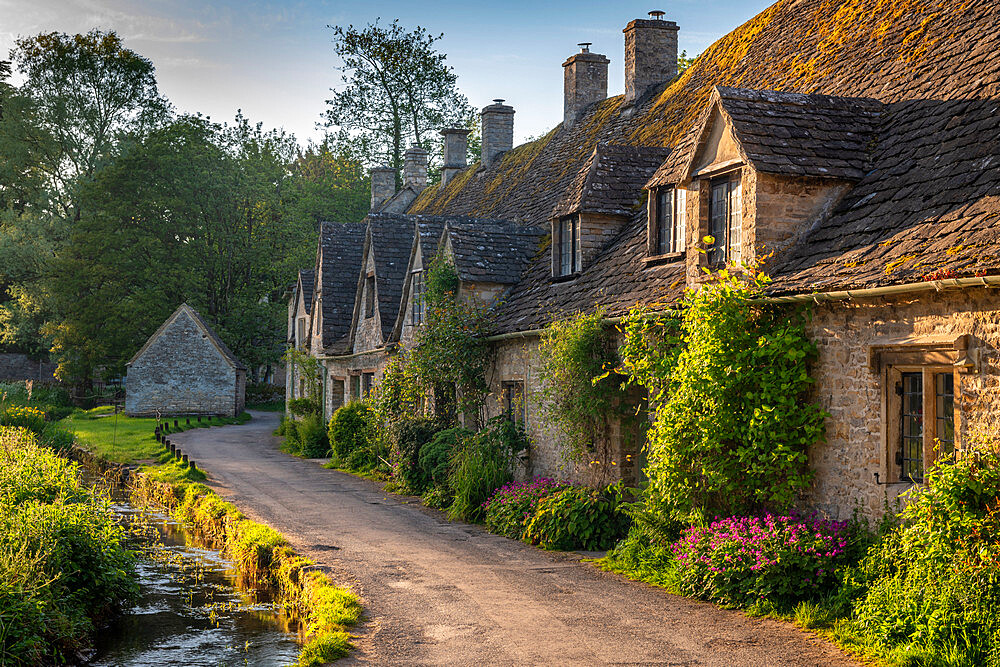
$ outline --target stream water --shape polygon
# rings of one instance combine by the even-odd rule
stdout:
[[[94,657],[88,664],[98,666],[152,666],[287,665],[295,662],[299,649],[296,625],[282,610],[259,595],[241,590],[233,566],[217,551],[206,547],[169,516],[143,510],[141,521],[136,521],[140,511],[125,502],[116,506],[126,520],[145,525],[147,536],[139,563],[141,598],[132,610],[98,633]]]

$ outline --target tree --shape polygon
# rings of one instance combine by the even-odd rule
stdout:
[[[72,194],[80,179],[90,176],[123,135],[141,133],[167,118],[169,105],[158,91],[152,62],[124,46],[117,33],[94,30],[84,35],[68,35],[56,32],[19,39],[11,53],[16,68],[26,79],[14,95],[23,99],[18,116],[29,116],[32,122],[26,123],[23,118],[13,118],[10,126],[0,129],[0,153],[8,142],[27,144],[34,153],[56,207],[54,213],[72,220],[79,215]]]
[[[109,375],[117,375],[148,335],[184,300],[200,311],[216,328],[220,335],[250,368],[279,358],[282,346],[281,323],[284,309],[276,297],[290,278],[283,260],[303,235],[294,222],[286,219],[286,187],[291,176],[287,167],[297,149],[294,139],[280,131],[266,131],[239,115],[233,125],[220,126],[198,116],[184,116],[126,145],[80,190],[82,215],[66,247],[58,253],[47,286],[57,316],[45,326],[60,364],[59,376],[88,382],[100,367]]]
[[[420,26],[408,32],[395,20],[387,26],[376,21],[363,28],[332,26],[335,52],[342,62],[342,90],[334,89],[325,114],[327,126],[337,128],[336,137],[340,143],[352,146],[368,165],[387,164],[396,169],[399,182],[403,151],[408,143],[417,143],[437,156],[440,140],[437,131],[447,126],[474,126],[474,113],[465,96],[457,91],[457,76],[445,62],[446,56],[436,50],[435,45],[444,35],[433,36]]]

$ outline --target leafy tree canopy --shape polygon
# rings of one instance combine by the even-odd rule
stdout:
[[[439,130],[448,126],[475,128],[475,112],[457,88],[457,77],[435,45],[444,35],[432,35],[419,26],[409,32],[396,20],[386,26],[377,20],[363,28],[333,26],[335,54],[341,59],[342,87],[334,89],[325,116],[327,127],[335,128],[337,142],[352,147],[367,165],[388,164],[396,169],[398,181],[404,148],[416,142],[436,156],[440,142]]]

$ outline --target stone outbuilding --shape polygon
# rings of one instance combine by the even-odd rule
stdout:
[[[130,416],[179,415],[212,415],[237,416],[244,410],[247,369],[196,311],[186,304],[182,304],[145,343],[128,364],[126,384],[126,414]]]

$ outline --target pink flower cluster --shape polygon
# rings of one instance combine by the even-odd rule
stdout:
[[[563,482],[544,477],[536,477],[530,482],[511,482],[495,490],[491,496],[482,504],[483,510],[488,509],[490,505],[495,504],[505,505],[512,504],[520,505],[525,504],[533,506],[537,500],[571,485],[567,482]]]
[[[759,517],[734,517],[714,520],[707,528],[689,527],[671,547],[681,576],[691,586],[691,592],[704,594],[711,598],[737,602],[765,597],[801,598],[830,581],[836,568],[844,561],[849,539],[848,522],[827,520],[816,516],[799,517],[767,514]]]

